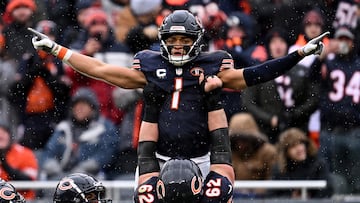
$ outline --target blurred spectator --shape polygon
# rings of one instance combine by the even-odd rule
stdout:
[[[313,0],[304,0],[300,1],[294,0],[249,0],[250,5],[251,9],[251,14],[255,19],[257,23],[255,30],[255,36],[256,42],[261,43],[270,29],[275,26],[282,26],[289,34],[289,38],[291,44],[296,40],[297,35],[302,31],[300,25],[304,14],[315,7],[320,8],[328,8],[324,6],[325,2],[329,2],[333,1]]]
[[[114,27],[114,19],[116,15],[116,13],[123,9],[126,5],[129,5],[130,1],[131,0],[101,0],[101,6],[107,15],[109,23],[113,29]]]
[[[105,178],[100,175],[106,172],[108,165],[115,156],[115,152],[119,144],[119,137],[115,127],[112,122],[99,114],[99,103],[94,92],[88,88],[79,88],[72,98],[69,117],[62,121],[56,126],[55,131],[45,148],[42,159],[42,175],[45,175],[47,179],[56,180],[68,173],[78,172],[82,172],[103,178]]]
[[[199,19],[202,23],[205,30],[204,37],[203,37],[206,42],[205,45],[207,50],[211,51],[215,50],[220,48],[216,46],[217,41],[221,39],[223,32],[223,26],[225,23],[227,18],[227,14],[219,8],[217,2],[213,1],[201,1],[193,0],[189,6],[188,10],[198,17]]]
[[[318,9],[315,9],[308,11],[303,17],[301,24],[301,31],[299,35],[298,35],[295,43],[289,47],[289,51],[288,52],[290,53],[302,46],[315,37],[323,33],[324,24],[324,20],[322,15],[320,11]],[[308,58],[303,58],[298,64],[309,68],[317,56],[316,57],[315,55]],[[329,42],[328,36],[323,39],[323,43],[327,46]]]
[[[278,150],[278,161],[276,170],[274,170],[274,180],[327,180],[327,187],[324,189],[312,189],[307,192],[308,198],[329,198],[332,194],[332,187],[329,169],[323,160],[318,158],[317,153],[317,148],[314,142],[308,138],[305,132],[297,128],[290,128],[281,133],[277,144]],[[290,190],[275,190],[273,194],[276,197],[285,197],[298,199],[301,198],[301,193],[300,189],[292,189]]]
[[[57,1],[51,0],[45,0],[44,2],[46,10],[47,19],[52,21],[56,23],[58,27],[58,29],[62,31],[58,33],[57,32],[58,36],[56,36],[59,41],[68,45],[67,41],[72,39],[67,33],[69,29],[74,30],[77,26],[76,11],[75,7],[76,3],[79,0],[71,0],[63,1],[55,0]]]
[[[23,59],[20,63],[19,72],[20,78],[11,86],[9,97],[14,109],[18,111],[20,124],[25,128],[23,134],[19,134],[21,144],[34,150],[41,150],[44,146],[53,132],[54,125],[65,117],[65,110],[69,97],[69,84],[62,80],[64,77],[64,73],[62,63],[59,59],[47,54],[43,51],[38,51],[38,52]],[[55,22],[44,20],[38,23],[36,27],[38,31],[48,35],[51,39],[55,39],[56,33],[58,32]]]
[[[17,116],[14,108],[12,107],[8,98],[8,92],[10,87],[15,80],[16,79],[17,65],[13,58],[8,56],[5,51],[5,39],[2,33],[3,27],[3,23],[0,18],[0,122],[7,122],[12,132],[16,132],[17,127],[18,123],[18,116]]]
[[[14,136],[7,124],[0,122],[0,159],[1,163],[0,170],[0,178],[6,181],[29,181],[37,179],[38,171],[38,163],[34,153],[31,149],[24,147],[20,145],[14,141]],[[27,200],[33,200],[35,197],[35,192],[31,190],[18,190]]]
[[[101,8],[100,0],[71,0],[69,1],[49,1],[48,6],[49,8],[53,7],[57,7],[54,14],[50,14],[49,17],[53,16],[55,19],[58,15],[62,16],[57,18],[55,22],[60,21],[60,23],[65,23],[64,27],[60,27],[64,31],[59,33],[59,40],[66,46],[70,46],[75,40],[79,41],[79,37],[83,37],[83,41],[87,40],[84,34],[85,32],[85,25],[84,25],[86,18],[88,9],[93,8]],[[71,16],[75,16],[71,18],[67,17],[63,17],[64,15]],[[53,11],[50,8],[49,11]],[[64,19],[60,20],[59,18]]]
[[[116,40],[123,43],[126,41],[129,31],[134,28],[141,25],[144,29],[147,25],[151,32],[149,33],[153,33],[154,29],[153,24],[156,18],[160,11],[162,0],[154,0],[150,1],[146,0],[130,0],[130,4],[126,6],[116,14],[114,21],[114,25]]]
[[[328,48],[327,53],[335,53],[335,57],[331,58],[323,56],[324,62],[316,61],[312,67],[318,74],[321,87],[320,102],[320,119],[321,123],[320,140],[320,154],[328,163],[332,172],[337,175],[345,179],[347,181],[338,181],[340,191],[335,192],[352,194],[360,192],[360,155],[357,150],[360,146],[359,138],[360,130],[360,119],[359,115],[360,109],[360,100],[356,88],[359,83],[360,58],[354,50],[357,45],[354,42],[355,36],[348,27],[339,27],[334,34],[335,38]]]
[[[35,50],[32,45],[31,40],[33,36],[30,31],[27,30],[28,27],[34,26],[33,15],[36,10],[36,6],[34,0],[12,0],[7,4],[6,11],[7,12],[3,15],[9,17],[6,19],[4,19],[6,24],[4,29],[5,43],[5,49],[8,55],[16,60],[18,64],[23,58],[24,54],[34,54]]]
[[[230,53],[233,57],[235,61],[235,67],[240,68],[253,65],[260,62],[264,62],[267,58],[265,47],[255,44],[254,32],[255,24],[254,18],[250,15],[246,14],[242,12],[234,12],[229,14],[224,28],[225,30],[225,40],[222,45],[224,49]]]
[[[291,45],[289,49],[289,53],[296,50],[300,47],[304,45],[309,41],[323,32],[324,26],[324,19],[319,9],[314,9],[307,12],[303,17],[301,24],[301,31],[297,38],[295,44]],[[308,130],[304,129],[315,142],[318,143],[318,139],[320,130],[319,111],[317,109],[309,118],[308,125]],[[309,69],[316,58],[316,56],[310,56],[310,57],[302,59],[296,66],[302,67],[305,70]],[[326,50],[329,46],[330,41],[328,37],[326,37],[322,40],[325,46],[324,50]],[[319,88],[317,84],[311,83],[314,88]]]
[[[224,26],[225,36],[223,40],[218,40],[218,49],[223,49],[227,51],[232,55],[236,68],[241,68],[255,64],[266,59],[266,52],[263,46],[259,46],[254,43],[253,33],[254,31],[254,19],[250,16],[242,12],[233,12],[228,15],[226,22]],[[229,120],[231,116],[239,112],[243,111],[243,107],[241,95],[241,91],[237,91],[229,89],[224,89],[222,97],[223,97],[224,109]]]
[[[313,88],[311,85],[311,81],[309,78],[309,69],[301,66],[296,66],[286,73],[271,81],[244,90],[242,94],[243,103],[246,110],[250,112],[256,119],[262,132],[268,136],[271,143],[277,142],[278,134],[287,128],[292,127],[298,127],[307,131],[307,122],[311,113],[315,111],[317,107],[318,97],[316,96],[318,89]],[[265,40],[265,47],[268,53],[268,59],[275,59],[286,55],[288,48],[288,39],[286,31],[277,27],[269,31]]]
[[[220,9],[226,13],[232,13],[230,12],[240,11],[245,13],[249,15],[251,14],[251,10],[252,10],[250,2],[252,1],[250,0],[229,0],[225,1],[218,1],[219,7]]]
[[[132,62],[132,56],[126,46],[120,43],[116,42],[111,28],[108,23],[106,14],[101,8],[87,8],[84,24],[85,32],[80,35],[77,40],[73,42],[70,46],[73,49],[78,50],[82,53],[100,59],[109,63],[130,67]],[[116,124],[120,124],[122,117],[122,112],[114,104],[112,97],[112,92],[115,88],[114,86],[102,81],[87,77],[79,73],[68,67],[66,73],[72,81],[72,88],[71,90],[72,94],[80,87],[90,87],[96,94],[100,104],[100,110],[101,114],[109,119]]]
[[[231,119],[229,125],[229,130],[232,152],[232,162],[235,172],[235,180],[267,180],[271,179],[271,173],[275,163],[276,153],[276,149],[274,145],[270,144],[266,136],[261,133],[260,132],[256,123],[252,115],[247,113],[237,113]],[[234,198],[265,198],[267,194],[267,189],[235,189],[234,194]]]
[[[117,156],[114,157],[112,163],[113,173],[109,179],[134,179],[135,171],[137,164],[137,146],[142,114],[143,101],[142,100],[142,92],[140,89],[134,90],[119,88],[118,86],[113,92],[113,98],[115,103],[118,108],[124,110],[124,116],[121,123],[118,125],[118,129],[121,142],[116,152]]]

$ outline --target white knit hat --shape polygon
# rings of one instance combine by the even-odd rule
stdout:
[[[157,9],[162,4],[162,0],[130,0],[130,7],[132,11],[133,11],[135,15],[141,15],[149,13]]]

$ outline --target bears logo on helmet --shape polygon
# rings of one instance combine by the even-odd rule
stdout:
[[[24,203],[26,202],[23,196],[19,193],[18,193],[13,185],[9,183],[4,181],[5,180],[0,180],[0,203]]]
[[[193,203],[200,202],[203,192],[203,181],[200,169],[193,161],[186,159],[171,159],[165,163],[160,173],[159,178],[157,185],[157,189],[158,197],[165,203],[187,203],[191,202]]]

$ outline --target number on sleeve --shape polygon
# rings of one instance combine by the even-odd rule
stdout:
[[[138,190],[139,194],[138,196],[139,200],[140,203],[150,203],[154,202],[155,199],[153,194],[150,192],[153,190],[153,186],[151,185],[143,185],[141,186],[140,186]]]
[[[221,195],[221,179],[218,178],[214,180],[208,180],[210,181],[206,184],[207,188],[205,192],[205,195],[209,197],[217,197]]]

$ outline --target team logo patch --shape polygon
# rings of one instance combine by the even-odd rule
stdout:
[[[199,77],[201,74],[204,74],[204,69],[199,67],[194,67],[190,69],[190,74],[193,76]]]

